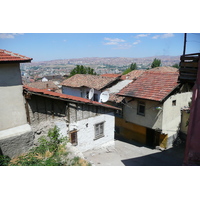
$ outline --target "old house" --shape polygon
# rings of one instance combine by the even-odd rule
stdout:
[[[25,152],[32,146],[33,142],[33,134],[30,126],[27,122],[26,112],[25,107],[25,102],[23,96],[23,89],[20,68],[20,63],[31,62],[32,58],[17,54],[6,50],[0,49],[0,109],[0,154],[6,155],[10,157],[13,157]]]
[[[107,77],[94,75],[84,74],[77,74],[65,80],[61,83],[62,87],[62,93],[79,97],[88,98],[89,92],[92,87],[94,89],[94,93],[93,100],[95,101],[99,101],[100,99],[100,95],[102,91],[118,82],[119,78],[119,76],[111,77]]]
[[[115,124],[114,113],[118,108],[112,106],[93,101],[80,97],[57,93],[43,89],[32,88],[28,86],[24,86],[24,95],[26,100],[27,110],[27,114],[28,120],[37,138],[40,134],[47,131],[51,127],[57,125],[60,129],[62,134],[69,137],[71,143],[77,147],[82,152],[90,149],[102,147],[103,146],[114,145],[114,128]]]
[[[119,92],[118,95],[125,97],[123,109],[123,118],[117,118],[118,129],[119,133],[123,135],[129,139],[135,140],[142,143],[153,147],[158,146],[165,148],[167,148],[171,146],[177,135],[177,132],[179,128],[181,119],[181,108],[188,105],[188,103],[191,99],[191,93],[190,88],[182,84],[177,83],[178,79],[178,75],[177,68],[175,72],[167,72],[172,69],[169,69],[160,67],[160,68],[145,71],[142,75],[128,85]]]

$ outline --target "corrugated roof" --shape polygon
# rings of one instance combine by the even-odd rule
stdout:
[[[42,94],[49,98],[57,98],[61,100],[66,100],[75,102],[80,103],[88,104],[96,106],[100,106],[113,109],[118,110],[119,110],[119,108],[98,102],[89,100],[90,99],[81,98],[83,97],[78,97],[70,95],[63,94],[55,92],[49,91],[46,89],[39,89],[30,87],[26,85],[23,86],[24,90],[25,90],[29,92],[37,95],[38,94]]]
[[[0,49],[0,62],[31,62],[32,58],[27,57],[16,53],[13,53],[13,52],[2,49]]]
[[[97,90],[101,90],[102,89],[113,82],[117,79],[118,79],[118,77],[114,77],[114,78],[99,76],[95,75],[83,74],[77,74],[65,80],[61,83],[61,85],[71,87],[84,87],[84,86],[89,88],[93,88]]]
[[[161,101],[169,95],[179,84],[177,83],[178,77],[178,72],[157,72],[149,70],[148,70],[139,77],[139,78],[128,85],[119,92],[118,95],[133,97],[138,98],[152,100],[157,101]]]

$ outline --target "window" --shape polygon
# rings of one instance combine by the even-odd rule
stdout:
[[[172,106],[176,106],[176,100],[173,100],[172,102]]]
[[[104,122],[97,124],[95,124],[95,139],[100,139],[98,138],[104,137]]]
[[[86,98],[89,99],[89,92],[86,92]]]
[[[69,132],[70,140],[71,144],[75,146],[78,145],[77,132],[77,130],[74,130]]]
[[[137,110],[137,114],[140,115],[145,116],[145,103],[140,101],[139,100]]]
[[[98,94],[95,93],[94,96],[94,101],[98,101]]]

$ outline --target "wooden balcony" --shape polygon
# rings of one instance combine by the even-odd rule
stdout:
[[[189,54],[183,55],[180,57],[179,70],[179,75],[178,82],[183,83],[194,83],[196,81],[198,69],[198,65],[200,58],[200,53],[197,53],[193,54]]]

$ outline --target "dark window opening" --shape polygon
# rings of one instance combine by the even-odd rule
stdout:
[[[176,100],[173,100],[172,102],[172,106],[176,106]]]
[[[98,94],[94,94],[94,101],[98,101]]]
[[[145,116],[145,103],[143,102],[138,102],[137,114],[140,115]]]

